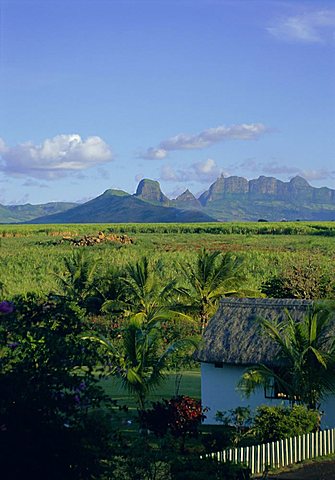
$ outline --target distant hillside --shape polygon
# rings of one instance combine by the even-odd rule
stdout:
[[[134,195],[126,194],[128,193],[112,190],[107,190],[100,196],[81,205],[61,213],[41,217],[30,221],[29,223],[128,223],[187,222],[209,222],[215,220],[204,212],[189,210],[184,210],[172,207],[153,204]]]
[[[249,181],[242,177],[221,177],[211,185],[208,191],[204,192],[199,198],[205,212],[220,220],[256,220],[260,218],[276,221],[283,219],[292,220],[335,220],[335,191],[326,187],[318,188],[310,186],[306,180],[299,176],[294,177],[288,182],[284,182],[272,177],[263,176]]]
[[[10,205],[8,206],[0,205],[0,223],[19,223],[28,221],[37,217],[56,213],[65,211],[78,205],[77,203],[69,202],[51,202],[46,204],[34,205],[29,204],[21,205]]]
[[[50,203],[42,205],[0,206],[0,223],[119,223],[198,222],[223,221],[256,221],[260,219],[272,221],[295,220],[335,221],[335,190],[326,187],[318,188],[312,187],[306,180],[299,176],[294,177],[287,183],[272,177],[261,176],[257,179],[248,180],[242,177],[234,176],[228,177],[220,176],[198,199],[187,189],[175,199],[170,200],[161,190],[159,182],[148,179],[141,180],[134,196],[121,190],[108,190],[98,197],[80,205],[72,203]]]

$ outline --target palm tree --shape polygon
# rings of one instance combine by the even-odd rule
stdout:
[[[128,306],[131,314],[135,314],[147,316],[149,311],[163,308],[168,309],[168,305],[176,292],[176,280],[162,281],[161,273],[163,268],[162,262],[159,260],[155,262],[149,262],[148,258],[145,256],[134,264],[128,264],[126,271],[126,275],[123,279]]]
[[[74,252],[69,256],[64,258],[65,271],[63,275],[55,274],[66,296],[81,303],[85,300],[93,286],[93,281],[97,263],[88,257],[87,253],[81,249]]]
[[[186,295],[191,302],[189,309],[195,311],[200,320],[200,328],[202,333],[209,319],[215,311],[220,297],[234,295],[238,296],[242,293],[238,286],[242,279],[241,268],[243,263],[243,259],[230,253],[223,254],[219,251],[210,252],[203,248],[198,254],[195,266],[189,263],[181,266],[184,271],[186,281],[190,287],[185,291]]]
[[[162,277],[162,270],[163,266],[161,261],[151,261],[145,256],[133,264],[128,264],[124,275],[119,278],[121,281],[121,287],[117,298],[109,299],[104,302],[102,309],[105,312],[112,312],[116,310],[122,311],[122,317],[135,317],[143,322],[147,322],[154,317],[156,321],[165,320],[174,317],[182,317],[181,313],[174,311],[175,301],[175,296],[180,294],[176,280],[164,280]]]
[[[334,318],[333,310],[323,305],[319,305],[310,309],[300,322],[296,321],[287,311],[284,320],[274,322],[264,319],[260,320],[262,328],[276,344],[279,348],[278,361],[279,367],[274,368],[260,364],[249,368],[244,374],[240,383],[240,387],[248,396],[259,386],[268,386],[275,383],[292,403],[298,402],[304,404],[311,409],[318,409],[322,398],[328,394],[335,392],[335,346],[334,325],[332,330],[331,325]]]
[[[156,311],[153,311],[152,315],[148,314],[145,324],[141,319],[136,316],[132,317],[124,328],[121,343],[117,344],[101,336],[85,336],[84,338],[92,341],[99,342],[103,347],[106,353],[110,356],[113,363],[109,373],[118,376],[129,393],[135,396],[140,409],[144,410],[146,397],[154,389],[155,389],[164,377],[163,370],[166,366],[167,361],[171,354],[177,350],[192,345],[195,349],[196,345],[192,339],[179,340],[163,347],[162,336],[160,327],[160,323],[157,319]]]

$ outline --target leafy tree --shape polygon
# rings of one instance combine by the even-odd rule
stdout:
[[[1,472],[4,478],[65,479],[91,479],[104,472],[104,459],[111,455],[110,446],[111,433],[108,428],[109,422],[94,415],[94,409],[107,401],[97,382],[94,369],[98,360],[96,350],[90,345],[83,345],[81,334],[87,327],[83,311],[77,304],[55,297],[41,298],[35,295],[14,298],[15,311],[10,302],[0,302],[0,391],[0,430]]]
[[[163,378],[163,370],[166,366],[169,356],[178,349],[191,344],[195,347],[195,343],[191,340],[180,340],[167,345],[163,345],[162,338],[161,323],[157,319],[157,311],[148,311],[145,323],[137,316],[131,318],[123,328],[120,342],[115,342],[101,336],[85,336],[84,338],[100,343],[104,347],[105,351],[112,359],[113,365],[110,369],[109,374],[116,375],[122,380],[123,385],[136,399],[140,409],[143,410],[145,406],[145,400],[150,391],[156,388]]]
[[[87,252],[82,249],[78,249],[69,256],[64,258],[64,265],[65,269],[62,275],[55,273],[62,290],[67,298],[75,301],[82,306],[85,304],[85,301],[91,293],[93,288],[95,270],[96,270],[97,263],[88,256]]]
[[[149,262],[148,258],[144,256],[134,264],[129,264],[126,269],[126,276],[122,279],[124,284],[125,292],[127,300],[126,301],[129,313],[133,316],[134,315],[143,320],[152,317],[153,311],[157,310],[158,315],[164,311],[165,315],[167,313],[171,304],[173,298],[176,293],[176,280],[162,280],[162,272],[163,266],[161,261]]]
[[[125,270],[118,280],[118,287],[115,289],[117,294],[112,298],[108,298],[104,303],[102,307],[102,312],[117,315],[121,321],[128,317],[135,317],[144,323],[153,320],[153,317],[157,321],[170,319],[183,316],[174,309],[174,298],[178,293],[178,289],[176,286],[176,280],[167,280],[163,278],[162,271],[162,261],[150,262],[148,258],[144,256],[134,264],[128,264]]]
[[[221,297],[234,295],[239,296],[241,293],[240,285],[242,278],[241,268],[243,261],[242,257],[238,257],[230,253],[222,254],[218,251],[210,252],[203,248],[198,254],[195,265],[188,263],[182,266],[186,280],[189,286],[185,293],[189,301],[191,301],[190,310],[194,311],[200,320],[201,333],[206,326],[211,315],[215,312],[218,302]]]
[[[312,307],[300,321],[296,321],[287,311],[285,319],[278,321],[271,321],[261,318],[260,323],[264,331],[278,347],[279,351],[278,356],[275,360],[277,367],[269,367],[261,364],[248,368],[244,374],[239,386],[249,395],[257,386],[275,386],[293,403],[301,403],[313,410],[319,409],[321,399],[328,394],[335,392],[335,356],[334,311],[324,305]]]
[[[270,278],[262,284],[261,291],[269,297],[276,298],[301,298],[312,299],[333,298],[335,290],[335,279],[333,273],[328,271],[318,263],[310,259],[307,261],[296,261],[285,269],[278,275]]]
[[[231,442],[237,446],[241,443],[248,433],[250,427],[252,422],[252,418],[251,411],[250,407],[240,407],[235,408],[228,411],[218,411],[215,417],[216,421],[222,423],[228,427],[232,427],[230,432],[231,436]]]

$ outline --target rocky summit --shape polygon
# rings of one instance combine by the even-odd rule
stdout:
[[[335,190],[325,187],[317,188],[311,186],[302,176],[297,176],[286,182],[270,177],[263,176],[249,180],[243,177],[235,176],[226,177],[220,176],[209,188],[197,198],[187,189],[175,199],[170,200],[162,191],[158,181],[144,179],[140,181],[135,194],[130,194],[121,190],[108,190],[96,198],[80,205],[71,203],[36,205],[0,206],[0,223],[96,223],[120,223],[135,222],[144,223],[167,222],[251,221],[266,220],[270,221],[295,220],[335,221]]]
[[[148,179],[142,179],[139,183],[136,191],[135,196],[139,198],[150,202],[165,203],[169,203],[169,199],[162,193],[159,182]]]
[[[299,176],[294,177],[287,183],[272,177],[261,176],[257,179],[248,180],[238,176],[225,177],[221,176],[211,185],[209,189],[200,196],[199,200],[207,213],[222,221],[227,220],[257,220],[261,218],[273,221],[285,220],[335,220],[335,190],[325,187],[317,188],[313,187],[303,178]]]

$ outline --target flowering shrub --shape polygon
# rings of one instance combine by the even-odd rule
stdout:
[[[14,306],[11,302],[7,301],[4,301],[0,302],[0,313],[4,314],[8,314],[13,312],[14,310]]]
[[[81,335],[87,327],[83,310],[73,303],[56,297],[41,298],[35,295],[14,298],[14,304],[6,301],[0,302],[0,447],[2,457],[1,472],[4,478],[64,479],[91,478],[99,471],[101,449],[108,445],[108,432],[105,427],[106,421],[101,422],[90,413],[105,400],[94,371],[97,360],[96,348],[83,342]]]
[[[178,396],[171,399],[153,403],[153,408],[140,412],[140,419],[142,427],[146,428],[152,431],[156,436],[161,437],[169,433],[175,438],[181,439],[181,449],[183,449],[186,437],[198,436],[198,428],[205,417],[204,412],[199,401],[187,396]]]

